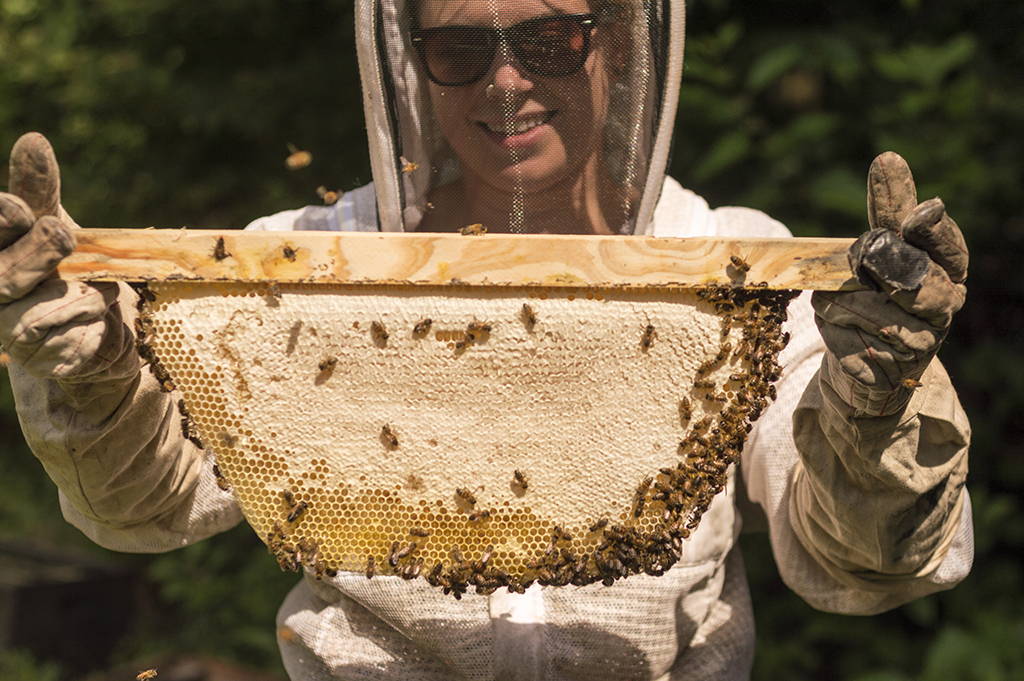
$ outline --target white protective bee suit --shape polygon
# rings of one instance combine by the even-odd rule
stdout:
[[[280,609],[279,624],[295,633],[280,640],[285,667],[295,681],[337,679],[747,679],[753,658],[754,626],[743,564],[736,542],[742,523],[736,500],[739,486],[767,522],[777,565],[786,584],[815,608],[849,614],[874,614],[957,584],[971,568],[973,545],[966,477],[969,425],[941,363],[926,356],[920,388],[878,410],[878,387],[867,387],[827,353],[807,294],[792,302],[787,327],[793,337],[780,360],[784,367],[777,400],[759,419],[747,442],[742,463],[684,547],[680,561],[662,577],[634,576],[607,587],[530,588],[525,595],[498,593],[455,600],[423,582],[345,573],[321,582],[308,577],[297,584]],[[154,377],[106,333],[100,346],[122,359],[85,377],[42,371],[12,352],[11,377],[25,436],[59,489],[65,517],[94,541],[115,551],[164,552],[222,532],[242,520],[232,496],[216,486],[209,457],[182,437],[173,394],[161,393]],[[458,160],[432,122],[423,77],[410,46],[408,12],[400,0],[356,0],[360,66],[375,183],[345,194],[337,204],[289,211],[254,221],[252,230],[411,230],[422,224],[433,188],[459,175]],[[705,201],[664,175],[682,67],[684,2],[624,2],[634,23],[627,42],[635,49],[610,95],[620,116],[606,125],[632,140],[629,154],[608,159],[621,190],[614,230],[657,236],[789,237],[787,228],[758,211],[742,208],[710,209]],[[134,328],[136,295],[122,284],[105,309],[106,328]],[[403,172],[411,161],[430,172]]]

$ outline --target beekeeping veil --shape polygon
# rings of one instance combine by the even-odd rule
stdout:
[[[563,228],[581,229],[569,216],[580,216],[594,231],[644,234],[660,192],[673,124],[683,45],[683,3],[652,0],[368,0],[356,3],[364,99],[381,228],[385,231],[452,230],[464,226],[450,222],[482,223],[491,231],[529,232],[552,228],[537,217],[555,205],[564,207]]]

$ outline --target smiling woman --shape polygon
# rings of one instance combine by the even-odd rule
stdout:
[[[641,207],[640,197],[649,172],[657,109],[653,37],[661,31],[653,10],[623,2],[580,0],[525,0],[521,2],[451,2],[420,0],[396,11],[408,27],[413,50],[401,49],[396,35],[382,45],[393,73],[402,73],[391,103],[400,128],[398,162],[409,171],[402,174],[405,230],[450,231],[467,224],[483,223],[491,232],[632,233]],[[415,54],[413,64],[399,61]]]

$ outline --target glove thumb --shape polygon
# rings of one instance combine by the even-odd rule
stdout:
[[[9,189],[10,193],[22,198],[37,218],[48,215],[60,218],[62,213],[60,205],[60,170],[53,150],[48,140],[41,133],[31,132],[23,135],[17,140],[12,149],[10,158]]]

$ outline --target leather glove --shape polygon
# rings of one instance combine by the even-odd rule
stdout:
[[[896,413],[906,405],[947,334],[953,316],[965,302],[968,252],[960,227],[946,214],[943,203],[938,197],[918,204],[915,184],[909,167],[900,155],[888,151],[876,158],[870,167],[868,181],[868,213],[870,230],[861,236],[848,251],[851,269],[870,290],[843,292],[815,292],[812,299],[816,320],[827,349],[822,376],[842,399],[854,409],[855,415],[882,416]]]
[[[0,193],[0,347],[31,376],[71,383],[133,377],[139,371],[140,361],[134,346],[134,336],[117,302],[135,295],[126,285],[111,283],[92,284],[62,280],[55,275],[57,264],[74,250],[76,225],[60,204],[60,173],[53,150],[44,136],[28,132],[15,143],[10,156],[9,193]]]

